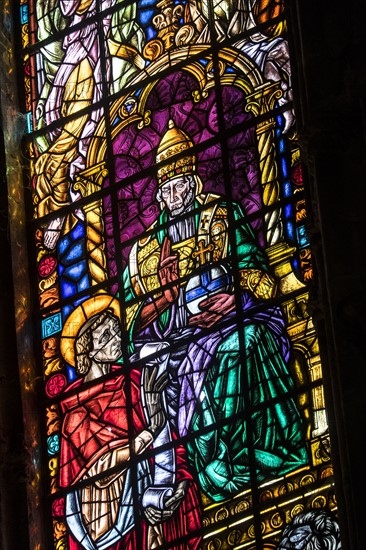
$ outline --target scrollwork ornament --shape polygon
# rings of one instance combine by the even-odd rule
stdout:
[[[151,112],[150,110],[146,110],[142,117],[142,119],[138,124],[138,129],[142,129],[145,127],[149,126],[151,122]]]
[[[264,502],[272,500],[274,495],[273,496],[273,492],[269,490],[266,490],[261,493],[259,498],[260,500],[260,502]]]
[[[154,61],[162,55],[164,51],[164,46],[161,40],[157,39],[153,39],[155,40],[148,41],[143,50],[143,56],[150,61]]]
[[[207,548],[207,550],[220,550],[222,545],[220,539],[216,538],[214,539],[208,543]]]
[[[313,499],[311,504],[313,509],[322,509],[326,507],[327,501],[326,497],[323,495],[319,495]]]
[[[296,516],[303,512],[305,508],[303,504],[297,504],[292,508],[290,514],[292,520],[295,516]]]
[[[238,529],[234,529],[234,530],[230,532],[227,538],[228,544],[231,546],[235,546],[241,542],[242,536],[242,532]]]
[[[163,1],[156,5],[161,8],[162,12],[154,17],[152,21],[155,28],[159,31],[170,27],[178,23],[183,14],[183,7],[180,3],[173,8],[173,3],[167,3]]]
[[[267,102],[268,102],[269,110],[271,110],[274,106],[276,101],[280,99],[283,95],[283,93],[281,89],[277,89],[276,91],[275,89],[271,95],[269,95]]]
[[[46,409],[47,425],[47,435],[50,435],[60,430],[60,423],[58,410],[56,405],[52,404],[51,406]]]
[[[278,491],[279,495],[285,495],[289,493],[294,490],[294,486],[293,483],[287,481],[287,482],[280,485]]]
[[[51,337],[42,341],[43,358],[48,359],[57,355],[58,351],[57,340],[55,337]]]
[[[205,516],[204,516],[202,520],[202,523],[203,527],[208,527],[210,524],[211,523],[209,518]]]
[[[215,68],[212,60],[211,59],[207,65],[206,74],[207,72],[207,79],[213,79],[214,77],[214,72]],[[226,68],[226,64],[222,60],[218,60],[217,65],[218,63],[218,68],[219,76],[221,77],[224,73]]]
[[[303,476],[300,481],[300,486],[302,487],[304,486],[313,484],[315,481],[315,479],[313,475],[312,474],[308,474],[304,476]]]
[[[96,178],[97,183],[99,188],[101,188],[105,179],[106,179],[109,173],[107,168],[105,167],[104,167],[97,173]]]
[[[248,95],[245,110],[253,113],[255,117],[262,115],[269,114],[273,109],[276,101],[282,97],[282,91],[277,82],[275,83],[268,83],[258,86],[252,94]]]
[[[333,473],[333,468],[330,466],[328,466],[322,470],[320,477],[322,479],[326,479],[333,476],[334,472]]]
[[[56,283],[57,277],[57,273],[58,272],[54,271],[51,276],[45,279],[42,279],[39,283],[39,288],[41,292],[43,292],[51,287]]]
[[[56,545],[56,550],[67,550],[68,546],[67,545],[67,538],[63,536],[63,537],[59,539]]]
[[[277,529],[282,526],[284,522],[282,517],[281,516],[281,515],[278,511],[271,516],[270,521],[271,526],[273,529]]]
[[[22,26],[22,38],[23,48],[25,48],[29,43],[29,31],[28,24],[26,24]]]
[[[255,539],[256,535],[256,530],[254,524],[251,524],[248,529],[248,536],[253,539]],[[265,524],[264,522],[260,522],[260,527],[262,535],[265,532],[266,528]]]
[[[248,537],[252,539],[256,538],[255,537],[255,528],[253,524],[251,524],[248,529]]]
[[[240,514],[244,512],[250,508],[250,504],[247,500],[243,500],[238,503],[235,508],[235,514]]]
[[[56,457],[54,457],[49,460],[49,466],[50,476],[52,477],[56,477],[58,472],[58,458]]]
[[[186,25],[182,26],[177,32],[175,36],[175,45],[178,47],[183,46],[189,44],[192,40],[195,33],[194,27],[191,25]]]
[[[198,90],[194,90],[192,93],[192,95],[194,103],[199,103],[203,97],[207,96],[208,95],[206,91],[205,96]]]
[[[229,516],[229,512],[227,508],[226,507],[222,507],[216,512],[215,517],[215,521],[221,521],[227,519]]]

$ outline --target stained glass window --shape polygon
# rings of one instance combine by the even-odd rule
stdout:
[[[307,228],[308,214],[292,99],[291,73],[284,8],[282,0],[198,1],[26,0],[20,4],[30,182],[31,234],[37,328],[43,383],[44,462],[48,468],[46,516],[52,519],[54,549],[248,549],[303,548],[312,539],[340,548],[329,438],[317,337],[308,308],[308,284],[313,276]]]

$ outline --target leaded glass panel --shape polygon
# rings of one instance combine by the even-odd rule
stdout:
[[[54,549],[248,549],[303,548],[306,540],[332,538],[332,548],[340,548],[327,421],[317,338],[308,307],[308,284],[313,276],[307,226],[308,214],[292,100],[291,74],[284,7],[280,0],[200,1],[29,0],[20,4],[25,74],[25,104],[33,218],[30,224],[38,338],[40,342],[40,370],[44,383],[44,449],[47,454],[47,514],[52,517]]]

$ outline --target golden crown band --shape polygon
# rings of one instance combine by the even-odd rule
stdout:
[[[192,175],[196,174],[195,161],[194,157],[185,158],[181,159],[175,163],[171,163],[159,169],[157,174],[158,182],[159,187],[163,185],[168,181],[182,175]]]

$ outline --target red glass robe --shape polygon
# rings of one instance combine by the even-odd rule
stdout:
[[[81,480],[97,460],[110,449],[127,446],[129,441],[125,386],[127,381],[122,373],[112,379],[97,383],[91,387],[83,389],[81,380],[76,381],[68,390],[74,393],[66,397],[61,404],[63,414],[62,437],[60,457],[60,472],[59,481],[60,487],[69,488]],[[161,526],[166,544],[183,537],[180,543],[172,544],[171,548],[176,550],[197,549],[201,539],[197,532],[201,527],[201,514],[200,501],[196,485],[188,467],[185,450],[182,445],[176,444],[176,477],[177,483],[184,480],[189,482],[187,493],[177,511]],[[132,437],[136,436],[144,429],[146,424],[140,398],[140,371],[131,371]],[[118,541],[109,550],[145,550],[146,542],[142,549],[137,549],[135,528],[133,528]],[[146,541],[147,523],[142,515],[140,529],[142,540]],[[82,546],[70,536],[69,541],[70,550],[81,550]],[[188,539],[191,532],[193,539]],[[73,392],[80,388],[79,393]]]

